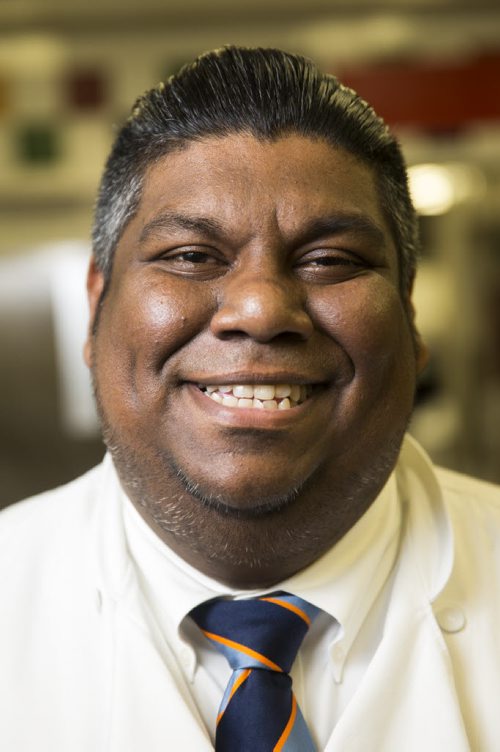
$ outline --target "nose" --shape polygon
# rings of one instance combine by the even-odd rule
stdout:
[[[259,275],[255,273],[247,276],[236,275],[231,281],[226,281],[219,307],[211,320],[211,329],[214,335],[221,339],[227,339],[234,336],[247,336],[259,342],[267,342],[284,335],[291,335],[307,341],[313,331],[313,323],[304,306],[304,301],[296,283],[290,279],[279,278],[277,274]]]

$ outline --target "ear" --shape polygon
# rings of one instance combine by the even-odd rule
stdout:
[[[104,275],[97,267],[94,256],[91,257],[87,275],[87,292],[89,307],[89,320],[87,336],[84,346],[83,354],[85,363],[90,368],[92,365],[93,341],[93,332],[98,310],[105,284]]]
[[[429,360],[429,352],[427,346],[423,340],[421,335],[416,326],[416,313],[412,298],[413,294],[414,281],[414,277],[413,277],[408,287],[405,297],[405,304],[413,338],[416,358],[416,365],[417,375],[421,374],[428,364]]]

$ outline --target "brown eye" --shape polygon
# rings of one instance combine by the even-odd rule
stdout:
[[[158,268],[171,274],[202,281],[212,279],[223,274],[226,270],[228,265],[226,259],[215,249],[200,246],[196,248],[183,247],[179,247],[163,253],[156,259],[155,264]]]
[[[296,265],[296,273],[303,279],[308,282],[322,284],[332,284],[345,281],[358,275],[370,266],[358,255],[343,249],[331,248],[322,248],[309,252],[300,258]]]
[[[207,263],[211,261],[216,261],[211,257],[205,253],[197,251],[188,251],[177,255],[177,258],[190,263],[197,264],[202,264]]]
[[[339,265],[356,266],[360,264],[355,261],[356,260],[343,257],[335,256],[327,256],[314,259],[308,263],[319,266],[332,266]]]

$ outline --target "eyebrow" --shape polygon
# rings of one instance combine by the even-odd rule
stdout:
[[[197,232],[210,239],[216,240],[225,234],[222,225],[214,219],[203,217],[190,216],[170,211],[165,211],[145,224],[142,229],[139,238],[140,242],[145,242],[150,236],[162,231],[166,231],[185,230]]]
[[[340,212],[331,215],[314,218],[304,226],[293,240],[293,245],[303,245],[326,236],[350,233],[364,237],[376,247],[382,247],[386,240],[386,236],[382,228],[366,215]],[[218,221],[212,218],[185,215],[181,213],[169,211],[164,211],[145,224],[142,228],[139,239],[141,243],[147,241],[151,235],[165,231],[187,230],[199,233],[211,240],[217,241],[227,236],[224,227]]]
[[[364,237],[376,247],[380,247],[384,245],[386,241],[386,235],[381,227],[366,215],[347,213],[335,213],[334,215],[316,218],[312,220],[301,231],[298,240],[300,245],[304,245],[308,243],[326,236],[348,233]]]

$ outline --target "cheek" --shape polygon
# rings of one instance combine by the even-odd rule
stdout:
[[[94,370],[102,408],[116,430],[123,432],[140,430],[136,420],[143,417],[145,424],[151,426],[155,415],[164,405],[172,386],[164,366],[205,328],[211,312],[211,294],[199,290],[196,286],[176,283],[168,285],[164,275],[150,275],[149,279],[122,279],[109,293],[104,305],[94,345],[96,354]]]
[[[157,361],[159,366],[187,342],[194,338],[207,325],[212,309],[210,291],[182,280],[168,278],[162,274],[150,274],[145,278],[133,279],[117,286],[117,294],[108,300],[107,331],[111,339],[111,344],[121,352],[128,351],[138,367],[142,364],[136,359],[142,356],[148,364]]]
[[[344,285],[338,285],[316,302],[316,313],[318,322],[339,347],[350,362],[352,379],[339,390],[332,417],[335,434],[344,438],[339,444],[347,463],[363,462],[367,451],[378,451],[394,438],[399,441],[412,411],[416,379],[416,365],[409,324],[398,290],[387,280],[379,275],[373,278],[361,277]],[[359,446],[359,452],[354,450],[354,446]]]
[[[384,381],[388,383],[400,379],[405,380],[414,376],[415,366],[414,350],[409,323],[399,292],[392,283],[380,275],[358,277],[346,283],[322,289],[315,299],[313,304],[315,320],[327,335],[338,343],[352,363],[356,380],[362,378],[369,384]]]

